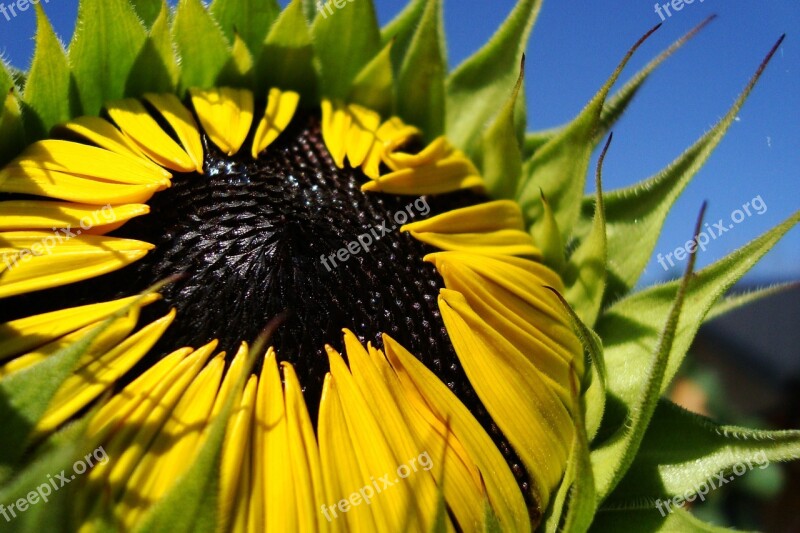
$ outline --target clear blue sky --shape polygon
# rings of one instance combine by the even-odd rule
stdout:
[[[714,12],[719,18],[657,71],[638,96],[628,114],[615,128],[614,144],[606,160],[604,176],[606,190],[628,185],[660,170],[713,125],[725,113],[774,42],[783,32],[789,35],[724,141],[672,210],[656,252],[668,253],[690,238],[695,217],[703,200],[709,200],[708,221],[728,220],[733,211],[760,194],[768,210],[762,215],[753,215],[716,240],[699,257],[699,266],[706,265],[739,247],[800,209],[800,3],[796,0],[697,0],[665,20],[664,25],[631,61],[623,81],[675,39]],[[631,44],[661,19],[654,11],[654,1],[589,2],[585,0],[546,0],[529,46],[526,72],[530,128],[540,129],[560,125],[578,113],[612,71]],[[513,6],[514,0],[445,0],[450,64],[455,66],[488,39]],[[794,229],[746,279],[758,283],[800,278],[800,229]],[[13,65],[26,68],[33,52],[34,15],[31,9],[9,22],[0,16],[0,50]],[[77,0],[49,0],[46,9],[63,41],[71,37],[77,6]],[[382,23],[389,20],[405,5],[405,0],[375,0]],[[653,260],[643,279],[649,283],[669,275]]]

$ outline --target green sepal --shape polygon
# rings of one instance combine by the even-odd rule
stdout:
[[[544,191],[554,211],[559,228],[566,232],[571,231],[580,213],[581,201],[585,185],[585,180],[594,146],[594,139],[599,128],[601,114],[607,95],[636,49],[659,27],[657,26],[646,34],[630,49],[606,83],[577,117],[559,134],[536,151],[527,166],[528,174],[523,176],[517,193],[517,197],[528,225],[541,218],[540,190]],[[562,235],[566,239],[570,235]]]
[[[148,37],[132,68],[126,93],[133,96],[140,96],[147,92],[161,93],[174,91],[178,84],[181,70],[176,57],[169,25],[169,8],[164,0],[160,11],[148,32]]]
[[[725,116],[697,142],[660,173],[632,187],[609,192],[605,196],[608,239],[608,287],[606,302],[614,301],[629,291],[636,283],[652,255],[668,212],[687,185],[700,169],[722,139],[758,80],[767,63],[777,49],[781,39],[770,52],[743,92]],[[590,212],[592,202],[587,198],[583,202],[584,221]],[[585,235],[589,225],[583,221],[576,229],[576,235]]]
[[[502,110],[489,126],[482,134],[479,162],[484,180],[490,196],[494,198],[513,199],[522,173],[522,156],[521,147],[518,136],[517,117],[518,102],[524,102],[524,96],[519,99],[524,80],[524,57],[523,55],[518,81]]]
[[[143,22],[146,27],[149,28],[153,25],[160,14],[162,9],[162,5],[166,0],[130,0],[131,3],[136,13]]]
[[[248,88],[253,88],[255,83],[254,62],[253,58],[244,40],[237,34],[235,34],[232,49],[231,58],[221,73],[218,79],[221,85]]]
[[[585,324],[563,296],[554,289],[550,288],[560,301],[570,319],[570,325],[581,343],[587,356],[586,366],[589,371],[584,373],[584,382],[581,386],[581,403],[584,414],[585,430],[589,441],[593,440],[601,424],[605,408],[607,384],[607,374],[603,351],[602,340],[594,331]]]
[[[6,95],[15,85],[13,77],[11,71],[12,67],[6,65],[4,61],[0,57],[0,94]]]
[[[657,345],[664,317],[679,290],[679,281],[674,281],[643,290],[619,301],[604,312],[595,329],[604,341],[605,359],[608,371],[608,387],[615,400],[609,403],[609,410],[603,424],[616,428],[623,424],[624,411],[634,405],[648,377],[648,361],[653,348]],[[676,339],[669,356],[662,393],[677,372],[700,325],[715,302],[731,287],[800,220],[800,210],[787,220],[733,253],[696,273],[691,289],[691,296],[680,322]],[[611,406],[616,406],[617,410],[612,416]]]
[[[257,60],[256,75],[257,95],[266,95],[271,87],[297,91],[301,96],[304,103],[315,102],[318,97],[317,73],[314,64],[315,58],[310,29],[303,11],[302,0],[292,0],[285,10],[281,13],[268,34]]]
[[[392,42],[392,63],[396,73],[398,73],[404,62],[406,54],[416,30],[420,24],[427,4],[426,0],[411,0],[406,6],[396,17],[381,29],[381,42],[384,47]]]
[[[25,106],[24,117],[28,143],[44,137],[54,125],[67,121],[71,117],[70,98],[65,96],[71,94],[71,78],[70,69],[65,50],[55,33],[41,5],[35,5],[37,18],[37,26],[35,52],[22,100]]]
[[[800,457],[800,431],[765,431],[729,426],[720,426],[708,419],[690,412],[666,400],[661,400],[641,445],[640,452],[623,479],[608,500],[611,505],[616,501],[624,501],[642,497],[657,498],[686,497],[702,491],[702,499],[715,487],[725,484],[753,469],[765,469],[772,461],[784,461]]]
[[[0,380],[0,417],[3,421],[3,430],[0,434],[0,481],[7,479],[26,450],[33,429],[46,412],[51,401],[62,384],[69,376],[80,358],[87,352],[93,341],[113,322],[113,317],[108,319],[88,333],[80,340],[59,350],[37,364],[14,373]]]
[[[544,521],[544,531],[548,533],[556,533],[560,531],[583,532],[588,530],[597,507],[594,480],[589,447],[589,438],[584,425],[581,421],[587,419],[584,409],[583,399],[579,397],[577,378],[573,372],[571,385],[577,420],[564,476],[553,501],[548,507],[548,511]],[[575,321],[580,321],[565,301],[561,299]],[[590,405],[588,397],[586,405]],[[582,330],[587,329],[581,325]]]
[[[447,71],[443,24],[442,5],[441,0],[430,0],[426,6],[420,23],[411,41],[398,75],[397,86],[397,114],[405,121],[421,128],[427,140],[431,140],[443,133],[445,116],[445,79]]]
[[[231,59],[231,51],[222,30],[200,0],[180,0],[172,23],[172,33],[181,61],[181,76],[179,88],[181,95],[189,88],[210,88],[215,86],[221,73]]]
[[[235,34],[239,35],[246,45],[250,53],[254,55],[259,52],[269,30],[280,13],[280,7],[277,0],[214,0],[209,10],[219,24],[229,43],[234,44]]]
[[[15,502],[45,485],[50,485],[51,491],[46,502],[39,497],[38,502],[13,518],[11,531],[19,533],[69,533],[75,530],[71,516],[80,485],[78,478],[69,481],[68,485],[60,486],[62,481],[56,481],[59,490],[53,490],[50,480],[63,471],[68,474],[73,471],[74,465],[78,460],[85,460],[85,456],[98,450],[100,446],[100,435],[90,438],[86,436],[86,430],[97,409],[95,408],[80,419],[67,425],[62,429],[51,435],[33,452],[29,462],[25,466],[10,482],[0,489],[0,501],[6,504]],[[89,475],[90,469],[83,475]],[[45,492],[42,487],[40,495]],[[108,461],[112,459],[106,455]]]
[[[518,69],[532,28],[541,7],[541,0],[519,0],[509,16],[488,43],[454,70],[447,80],[446,89],[446,132],[450,141],[472,156],[480,143],[480,135],[484,128],[496,115],[518,78]]]
[[[591,327],[595,323],[600,312],[606,281],[607,255],[606,226],[604,202],[602,190],[602,166],[613,136],[610,135],[598,161],[596,175],[596,196],[592,229],[589,235],[578,246],[567,262],[562,275],[566,289],[565,296],[583,322]]]
[[[639,507],[626,507],[609,510],[602,510],[596,515],[591,529],[592,533],[618,533],[622,525],[627,532],[636,533],[729,533],[731,530],[703,522],[693,516],[682,508],[675,509],[671,514],[666,512],[662,515],[656,508],[654,501]]]
[[[390,115],[395,106],[394,75],[391,60],[392,43],[390,43],[368,63],[356,77],[346,101],[362,105],[379,113],[384,117]]]
[[[629,105],[654,70],[711,22],[716,16],[712,15],[678,40],[652,60],[619,90],[609,98],[603,108],[600,119],[600,126],[595,137],[595,146],[600,143],[627,109]],[[525,135],[524,158],[530,158],[542,146],[565,130],[568,125],[545,130],[530,132]]]
[[[714,304],[705,317],[704,322],[708,322],[737,309],[751,304],[762,299],[788,291],[796,289],[800,286],[800,282],[788,282],[775,285],[725,297]]]
[[[540,190],[540,200],[542,203],[542,218],[531,225],[530,230],[535,245],[541,250],[543,263],[547,265],[557,272],[562,272],[565,267],[565,244],[560,231],[552,209],[543,191]],[[528,163],[523,166],[523,172],[527,172],[525,169]]]
[[[5,165],[20,153],[25,148],[25,129],[22,118],[22,107],[14,89],[10,88],[6,94],[0,114],[0,165]]]
[[[102,107],[106,102],[127,96],[126,88],[132,77],[132,68],[144,45],[147,35],[145,29],[130,3],[126,0],[82,0],[79,4],[76,30],[69,48],[68,56],[82,108],[79,113],[90,115],[98,115]],[[52,94],[53,98],[64,98],[66,94]]]
[[[647,358],[640,366],[644,373],[644,378],[634,398],[630,401],[626,418],[613,434],[593,450],[591,456],[596,482],[598,501],[603,501],[616,486],[629,468],[637,454],[646,430],[654,413],[663,389],[668,382],[667,373],[670,354],[678,334],[681,318],[685,316],[685,303],[692,283],[697,254],[693,253],[688,260],[686,269],[670,305],[660,317],[666,316],[666,323],[658,327],[659,333],[657,341],[652,350],[648,350]],[[694,233],[699,233],[706,205],[704,205],[698,218]],[[608,381],[613,378],[613,371],[606,357]],[[609,349],[606,345],[606,356]]]
[[[331,0],[324,5],[317,15],[312,26],[312,33],[316,56],[319,62],[323,96],[338,99],[346,97],[357,75],[372,59],[376,51],[380,49],[380,32],[372,0],[358,0],[354,2],[347,2],[342,8],[336,8]],[[327,10],[328,5],[334,11],[331,15]]]

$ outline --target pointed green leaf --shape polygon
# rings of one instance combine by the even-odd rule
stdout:
[[[11,518],[10,531],[21,533],[37,533],[45,531],[51,533],[71,531],[70,527],[76,494],[80,484],[71,482],[57,490],[47,491],[43,484],[48,485],[48,477],[54,478],[63,471],[69,475],[74,471],[74,466],[79,459],[85,461],[86,455],[94,452],[102,458],[97,461],[106,462],[111,459],[100,446],[96,438],[90,439],[85,436],[85,429],[93,413],[90,413],[79,421],[69,425],[49,438],[41,447],[36,450],[33,458],[9,483],[0,489],[0,502],[7,504],[15,502],[33,492],[37,493],[38,501],[35,505],[30,505],[23,513],[17,508],[15,518]]]
[[[658,511],[654,503],[644,508],[624,508],[604,510],[597,514],[592,525],[592,533],[618,533],[622,523],[625,530],[634,533],[730,533],[731,530],[702,522],[680,507],[672,513],[666,513],[662,514]]]
[[[590,371],[585,373],[585,383],[581,386],[582,402],[586,431],[588,439],[593,440],[599,428],[605,407],[607,382],[606,369],[603,352],[602,341],[598,335],[590,328],[586,326],[564,297],[554,289],[550,288],[562,304],[570,319],[570,323],[574,332],[579,339],[587,355],[587,367]]]
[[[392,44],[390,43],[365,66],[356,78],[348,96],[347,101],[359,104],[374,110],[384,116],[390,115],[395,106],[394,78],[391,57]]]
[[[603,108],[600,120],[601,125],[595,139],[595,144],[599,144],[613,126],[625,112],[635,96],[655,69],[701,31],[706,26],[717,17],[712,15],[685,35],[680,38],[658,56],[652,60],[619,90],[609,98]],[[524,157],[529,158],[541,147],[566,129],[567,125],[540,131],[527,133],[525,139]]]
[[[255,54],[259,52],[269,30],[280,13],[280,7],[277,0],[215,0],[212,4],[210,10],[220,25],[230,43],[234,43],[234,34],[238,33],[243,40],[251,54]]]
[[[0,94],[5,95],[9,92],[14,85],[14,81],[11,73],[9,69],[10,67],[6,65],[4,61],[0,57]]]
[[[778,284],[768,287],[758,289],[739,294],[728,296],[718,301],[711,309],[705,317],[704,322],[708,322],[737,309],[766,298],[788,291],[794,290],[800,287],[800,282],[789,282],[791,283]]]
[[[133,66],[126,91],[130,95],[141,95],[147,92],[173,92],[177,86],[180,76],[180,69],[173,45],[169,25],[169,8],[164,0],[161,10],[149,31],[147,39]]]
[[[392,63],[397,73],[403,64],[412,39],[422,19],[426,4],[426,0],[412,0],[406,6],[398,15],[381,30],[381,40],[383,47],[392,43]]]
[[[17,97],[14,89],[9,89],[5,97],[2,110],[0,112],[0,165],[4,165],[14,158],[22,151],[25,146],[25,130],[22,118],[22,111],[19,99]]]
[[[76,30],[69,48],[69,59],[84,114],[93,115],[99,114],[101,108],[107,101],[126,97],[125,89],[132,67],[146,40],[146,31],[128,0],[82,0],[79,5]]]
[[[577,421],[571,445],[570,455],[564,476],[553,501],[549,506],[543,529],[548,533],[556,533],[560,531],[579,532],[587,531],[597,506],[588,439],[584,425]],[[577,377],[573,374],[572,392],[576,410],[575,416],[579,420],[585,419],[583,405],[578,397],[578,388]],[[570,306],[553,290],[568,310]],[[579,321],[575,315],[571,313],[574,318]]]
[[[218,77],[231,58],[231,53],[226,39],[219,26],[200,0],[179,0],[172,28],[172,33],[180,58],[182,72],[181,73],[180,89],[181,94],[189,88],[208,88],[216,85]]]
[[[303,13],[302,0],[293,0],[280,15],[270,31],[261,50],[256,69],[258,94],[266,95],[270,87],[277,87],[284,90],[293,90],[300,93],[304,103],[315,101],[317,97],[317,76],[314,64],[314,52],[308,23]]]
[[[659,174],[632,187],[607,193],[605,199],[608,235],[608,246],[609,292],[605,301],[614,301],[627,292],[635,285],[651,256],[655,247],[666,217],[675,201],[700,169],[724,136],[783,38],[782,37],[766,58],[743,92],[723,119],[696,143]],[[578,235],[585,234],[588,228],[585,223],[576,230]],[[590,203],[587,198],[582,205],[585,216],[589,211]]]
[[[306,20],[310,23],[314,20],[317,14],[318,10],[318,6],[317,2],[320,0],[302,0],[302,12]]]
[[[340,8],[331,0],[324,4],[318,13],[312,27],[312,32],[316,55],[319,61],[323,91],[323,96],[334,98],[345,98],[350,90],[357,75],[370,61],[380,46],[380,33],[372,0],[360,0],[346,3]]]
[[[237,34],[235,34],[231,58],[219,77],[220,84],[230,86],[253,88],[254,85],[255,75],[253,67],[254,61],[243,39]]]
[[[565,245],[563,239],[553,212],[543,192],[540,189],[540,200],[542,204],[543,216],[530,229],[535,245],[541,250],[543,258],[543,262],[557,272],[563,272],[565,265]],[[523,172],[526,172],[527,163],[523,167]]]
[[[23,101],[26,106],[26,131],[28,135],[28,142],[32,142],[45,136],[54,125],[67,121],[70,117],[70,99],[64,96],[70,94],[70,70],[65,50],[55,33],[41,5],[36,5],[37,23],[36,44],[35,55],[28,76],[28,80],[23,96]]]
[[[541,4],[541,0],[520,0],[507,19],[487,44],[458,67],[447,80],[446,131],[448,137],[456,146],[465,150],[468,154],[472,154],[480,140],[480,135],[486,125],[499,111],[502,104],[517,80],[518,69],[530,32],[538,14]]]
[[[598,144],[624,113],[635,96],[652,73],[658,67],[685,44],[694,37],[712,21],[716,18],[716,15],[711,15],[652,60],[643,68],[617,92],[609,99],[603,109],[600,120],[601,124],[595,142]]]
[[[399,73],[397,83],[397,114],[407,122],[421,128],[426,138],[430,140],[442,134],[444,129],[446,58],[443,29],[442,6],[441,0],[431,0],[425,8],[421,22],[413,36]]]
[[[536,151],[527,167],[530,173],[522,177],[517,197],[526,219],[529,224],[542,218],[542,206],[539,200],[541,190],[543,190],[554,212],[558,226],[563,232],[571,232],[580,212],[582,198],[590,159],[594,146],[593,142],[599,127],[600,117],[608,92],[635,51],[659,26],[656,26],[641,38],[628,52],[606,83],[573,122],[561,133]],[[568,233],[561,237],[569,237]]]
[[[771,462],[791,460],[800,457],[800,431],[762,431],[730,426],[720,426],[706,418],[692,413],[666,400],[661,400],[640,448],[640,452],[626,475],[608,501],[627,500],[641,497],[657,499],[698,494],[703,501],[708,492],[754,470],[764,470]]]
[[[150,28],[160,15],[165,0],[131,0],[131,4],[132,4],[136,13],[144,23],[146,27]]]
[[[27,442],[33,428],[45,413],[52,399],[63,382],[69,376],[80,357],[85,354],[91,344],[110,322],[106,321],[103,325],[99,326],[86,335],[81,340],[62,349],[37,364],[6,377],[0,381],[0,417],[3,421],[3,432],[0,432],[0,480],[6,479],[15,463],[22,457],[26,449]]]
[[[602,166],[613,136],[610,135],[597,163],[596,182],[596,196],[594,218],[591,232],[570,257],[562,275],[566,288],[566,298],[573,307],[580,318],[591,327],[595,322],[600,311],[606,282],[607,249],[605,211],[602,190]]]
[[[491,197],[496,198],[513,199],[522,173],[522,157],[516,124],[518,101],[524,78],[524,56],[516,86],[499,114],[482,135],[482,143],[480,152],[480,158],[482,174]]]
[[[659,334],[664,317],[676,296],[679,286],[677,280],[647,289],[621,300],[604,312],[595,329],[604,341],[609,391],[620,401],[627,405],[634,403],[648,377],[647,372],[648,359],[659,340]],[[700,325],[713,304],[731,287],[768,251],[779,241],[781,237],[800,221],[799,211],[784,222],[728,256],[696,273],[690,292],[690,298],[678,327],[677,335],[670,354],[662,393],[672,379],[680,366]]]
[[[591,457],[599,502],[604,500],[620,481],[632,463],[638,452],[645,433],[665,385],[670,354],[676,339],[682,317],[685,316],[684,307],[690,287],[694,280],[693,275],[697,256],[696,252],[691,254],[676,294],[668,309],[662,314],[659,323],[666,317],[666,323],[658,328],[660,333],[656,344],[639,367],[645,373],[639,389],[630,403],[626,419],[613,434],[592,452]],[[706,206],[702,208],[693,235],[699,234]],[[612,369],[608,366],[607,379],[612,380]]]

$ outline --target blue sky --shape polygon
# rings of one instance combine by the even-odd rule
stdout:
[[[634,183],[662,169],[722,117],[780,34],[789,34],[720,147],[673,208],[655,252],[667,254],[690,238],[700,204],[708,199],[707,221],[730,220],[731,213],[759,195],[768,209],[761,215],[754,213],[716,240],[697,259],[701,267],[726,255],[784,219],[800,207],[800,4],[797,0],[695,0],[665,19],[663,27],[641,48],[622,77],[623,81],[679,36],[713,13],[719,18],[660,68],[645,86],[626,115],[614,129],[614,143],[604,166],[604,187],[609,190]],[[603,83],[632,43],[652,26],[661,21],[652,1],[588,2],[584,0],[546,0],[528,48],[526,68],[530,129],[541,129],[559,125],[575,116]],[[445,16],[451,66],[455,66],[486,41],[514,5],[514,0],[445,0]],[[800,229],[794,229],[745,279],[759,283],[800,278]],[[35,17],[31,9],[8,21],[0,15],[0,52],[15,66],[26,68],[32,55]],[[71,37],[78,0],[48,0],[45,8],[64,42]],[[405,0],[375,0],[382,23],[389,20],[405,5]],[[664,271],[654,259],[648,267],[643,280],[650,283],[677,273]]]

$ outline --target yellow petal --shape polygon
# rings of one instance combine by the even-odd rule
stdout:
[[[48,410],[36,426],[34,434],[41,435],[53,430],[91,402],[111,386],[140,360],[160,338],[175,318],[174,309],[166,316],[148,325],[106,353],[98,354],[94,359],[75,371],[61,386],[56,393]]]
[[[139,464],[162,426],[195,378],[204,367],[207,360],[218,344],[215,341],[195,351],[183,359],[168,372],[164,378],[148,389],[145,397],[126,413],[124,418],[120,418],[110,432],[104,448],[109,456],[115,459],[103,465],[98,465],[89,472],[88,481],[95,487],[95,491],[104,491],[109,498],[116,499],[128,487],[131,474]],[[100,500],[93,502],[95,510],[99,510]],[[125,394],[131,386],[129,386],[120,394]],[[136,398],[137,394],[128,394]]]
[[[394,466],[395,469],[413,459],[413,478],[405,481],[413,486],[414,498],[413,505],[407,505],[407,525],[415,524],[426,530],[431,530],[436,519],[438,494],[430,464],[426,469],[415,461],[420,457],[430,459],[430,452],[419,439],[403,416],[400,409],[369,355],[355,335],[350,330],[344,330],[345,345],[352,375],[365,406],[370,409],[373,418],[377,421],[387,444],[400,463]],[[445,524],[449,523],[449,519],[445,517]]]
[[[169,186],[169,176],[165,176],[162,169],[151,164],[141,157],[115,153],[105,149],[73,142],[47,139],[34,143],[0,172],[13,171],[18,168],[25,168],[61,171],[80,177],[96,179],[105,182],[139,185],[148,184],[157,184],[162,189]]]
[[[251,481],[251,437],[258,380],[256,376],[250,376],[237,405],[231,413],[231,418],[229,422],[223,447],[220,471],[220,492],[219,503],[220,517],[228,517],[230,529],[234,531],[246,531],[248,518],[248,504],[251,497],[250,485]]]
[[[386,174],[375,180],[367,182],[362,186],[362,191],[382,192],[392,194],[423,195],[430,194],[441,194],[463,189],[472,189],[483,192],[484,183],[478,171],[468,158],[460,152],[456,152],[443,159],[439,159],[432,163],[403,169]]]
[[[273,87],[269,93],[267,105],[264,116],[259,123],[254,139],[252,149],[252,156],[255,158],[277,139],[289,124],[294,116],[300,99],[299,94],[293,91],[282,91]]]
[[[72,173],[29,167],[8,167],[0,173],[0,192],[32,195],[94,205],[138,203],[145,203],[158,191],[163,189],[165,185],[158,183],[136,184],[135,185],[115,183],[77,176]]]
[[[303,396],[302,389],[293,367],[285,362],[281,362],[285,384],[285,406],[288,425],[287,430],[290,469],[295,475],[295,502],[298,519],[297,531],[312,533],[324,529],[324,520],[320,511],[325,499],[325,494],[322,479],[320,457],[315,435]]]
[[[9,232],[0,234],[0,256],[5,264],[0,264],[0,298],[32,292],[38,290],[55,287],[91,278],[122,268],[146,255],[153,245],[139,241],[102,236],[82,235],[59,242],[53,233],[41,232]]]
[[[142,103],[136,99],[131,98],[112,102],[106,105],[106,109],[109,115],[123,133],[135,143],[139,149],[155,162],[163,167],[180,172],[191,172],[195,170],[195,164],[186,151],[171,138],[148,112]]]
[[[119,311],[134,303],[141,298],[137,305],[143,307],[159,299],[159,294],[151,294],[143,297],[132,297],[66,309],[19,319],[0,325],[0,360],[6,359],[12,356],[20,354],[50,342],[64,335],[98,323]]]
[[[322,101],[321,105],[322,115],[322,131],[323,139],[337,167],[343,168],[347,149],[347,142],[351,121],[351,115],[339,105],[335,105],[328,99]]]
[[[454,394],[428,369],[403,347],[386,334],[383,338],[386,355],[409,397],[420,396],[424,399],[429,409],[436,413],[437,417],[448,422],[453,434],[464,447],[480,470],[491,505],[497,516],[503,531],[530,531],[530,520],[526,506],[515,479],[504,458],[489,436],[473,416]]]
[[[118,154],[139,157],[146,161],[146,156],[133,141],[126,137],[111,123],[101,118],[92,116],[78,117],[67,123],[57,126],[55,131],[69,136],[76,135],[96,145]],[[149,163],[153,168],[160,169],[164,176],[170,176],[169,172],[157,165]]]
[[[255,465],[258,481],[263,484],[262,501],[253,503],[260,507],[265,528],[258,531],[296,531],[299,523],[295,495],[295,479],[287,458],[291,455],[288,446],[288,426],[281,382],[275,353],[271,348],[262,364],[262,370],[259,380],[256,408]]]
[[[254,104],[253,93],[249,90],[224,87],[206,90],[190,89],[192,103],[201,125],[213,143],[229,156],[236,154],[240,150],[248,135],[254,118]]]
[[[372,496],[378,498],[383,496],[376,491],[384,485],[380,481],[377,488],[372,486],[373,481],[368,477],[364,478],[355,444],[347,427],[345,410],[341,403],[336,385],[328,373],[324,382],[319,409],[318,438],[326,498],[325,506],[321,511],[327,522],[333,527],[346,531],[363,532],[388,531],[387,524],[377,520],[371,504],[351,507],[347,499],[352,493],[364,489],[364,496],[370,497],[368,490],[372,488]],[[350,510],[343,513],[342,508]],[[341,453],[345,449],[350,453]]]
[[[442,289],[439,299],[439,307],[450,338],[466,374],[486,408],[521,458],[533,480],[533,491],[536,501],[545,509],[549,500],[550,491],[554,489],[563,474],[572,438],[573,425],[570,413],[540,371],[507,340],[494,330],[470,308],[463,296],[455,291]]]
[[[184,392],[175,406],[165,420],[126,484],[126,489],[114,511],[124,525],[126,530],[133,530],[135,525],[146,513],[152,505],[168,492],[180,475],[189,469],[203,443],[204,434],[209,422],[225,366],[224,353],[220,353],[206,365]]]
[[[91,234],[104,234],[116,229],[129,220],[136,217],[148,214],[151,210],[147,204],[127,204],[115,206],[108,205],[101,208],[95,205],[61,202],[25,200],[0,201],[0,231],[27,230],[80,227],[82,222],[85,227],[91,227]]]
[[[198,126],[191,113],[174,94],[158,94],[148,93],[143,96],[164,118],[174,131],[182,145],[194,164],[194,168],[198,173],[203,174],[204,153]]]

